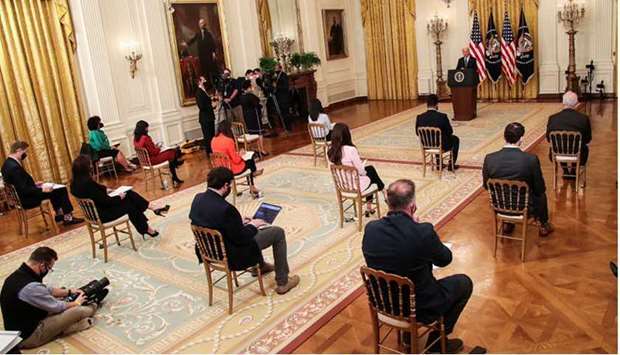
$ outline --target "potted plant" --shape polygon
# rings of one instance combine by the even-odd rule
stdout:
[[[303,55],[300,53],[293,53],[291,56],[290,60],[290,64],[294,67],[295,67],[297,71],[301,70],[303,62]]]
[[[277,64],[277,60],[275,58],[271,57],[261,57],[259,61],[259,66],[263,72],[271,72],[275,71],[275,68]]]
[[[305,70],[310,70],[317,66],[321,64],[321,61],[319,57],[313,52],[304,52],[306,53],[301,53],[301,67]]]

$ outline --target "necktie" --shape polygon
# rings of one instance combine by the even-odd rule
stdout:
[[[465,57],[465,66],[467,66],[468,62],[468,57]]]

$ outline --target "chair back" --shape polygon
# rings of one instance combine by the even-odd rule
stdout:
[[[563,131],[554,131],[550,132],[549,139],[551,147],[552,154],[555,158],[555,156],[571,157],[577,158],[580,156],[582,137],[580,132],[572,131]]]
[[[326,137],[328,132],[323,124],[319,123],[309,123],[308,126],[308,130],[312,143],[321,142],[327,142]]]
[[[431,149],[441,149],[442,145],[442,135],[440,129],[436,127],[418,127],[417,131],[422,147],[422,149],[426,150]]]
[[[19,197],[15,188],[12,184],[10,184],[5,181],[4,185],[9,205],[19,210],[23,210]]]
[[[337,192],[340,193],[346,193],[361,194],[359,176],[357,169],[351,166],[339,165],[332,164],[330,168]]]
[[[145,167],[152,167],[152,166],[149,155],[147,150],[143,148],[135,147],[136,154],[140,165],[144,168]]]
[[[231,128],[235,139],[240,138],[245,138],[246,130],[245,126],[243,123],[239,122],[232,122],[231,124]]]
[[[395,319],[416,324],[415,299],[415,288],[413,282],[407,278],[377,270],[365,266],[361,266],[360,271],[368,297],[368,301],[371,309],[379,314]]]
[[[97,211],[94,201],[90,199],[81,199],[77,198],[78,204],[84,215],[86,220],[89,224],[96,225],[100,225],[102,224]]]
[[[529,194],[529,188],[526,182],[514,180],[490,179],[487,182],[487,189],[489,193],[491,205],[495,211],[499,213],[522,214],[527,213]]]
[[[202,259],[204,263],[218,264],[224,267],[228,267],[228,260],[223,237],[219,231],[194,225],[191,225],[192,230]]]
[[[222,167],[226,168],[232,171],[232,167],[231,162],[229,158],[226,154],[219,152],[212,152],[210,156],[211,164],[213,168]]]

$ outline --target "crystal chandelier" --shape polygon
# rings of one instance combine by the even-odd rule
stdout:
[[[585,15],[585,6],[583,3],[573,0],[567,0],[558,10],[558,20],[563,23],[566,29],[570,30],[574,30],[577,25],[584,19]]]
[[[428,32],[433,34],[436,40],[440,39],[441,34],[447,30],[448,24],[446,20],[442,18],[437,15],[434,16],[434,17],[430,19],[427,25],[427,28]]]

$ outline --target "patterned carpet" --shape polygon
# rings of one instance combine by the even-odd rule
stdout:
[[[478,107],[478,117],[470,121],[451,121],[456,135],[460,137],[459,165],[473,167],[481,167],[486,154],[500,149],[503,144],[503,130],[508,123],[518,121],[526,126],[525,149],[531,146],[544,135],[548,116],[558,111],[562,106],[557,103],[497,103],[493,104],[481,103]],[[421,162],[421,154],[418,137],[414,134],[416,116],[426,110],[426,105],[421,105],[414,108],[394,115],[385,119],[352,130],[353,140],[364,158],[379,160]],[[445,112],[449,117],[453,116],[451,103],[441,103],[440,111]],[[294,153],[311,154],[310,145],[294,151]]]
[[[90,280],[107,276],[111,282],[111,293],[98,313],[96,326],[84,332],[58,340],[35,351],[57,353],[268,353],[280,351],[360,286],[358,268],[362,264],[361,237],[353,223],[347,223],[343,229],[338,228],[338,212],[330,174],[325,167],[313,167],[312,158],[283,155],[261,164],[266,173],[256,182],[266,191],[264,201],[281,205],[285,208],[277,221],[287,232],[288,254],[292,272],[301,275],[300,286],[284,296],[275,294],[273,273],[266,277],[267,297],[259,296],[257,282],[235,293],[235,312],[230,317],[227,313],[226,291],[216,289],[213,306],[209,307],[205,271],[197,264],[193,249],[193,239],[188,220],[189,208],[194,195],[203,190],[205,186],[196,186],[164,198],[173,207],[167,218],[152,218],[152,222],[161,232],[161,238],[144,241],[137,237],[138,252],[133,252],[127,244],[110,247],[110,262],[104,265],[102,258],[92,259],[87,231],[83,227],[41,243],[59,250],[60,259],[46,281],[50,285],[79,286]],[[422,178],[421,167],[417,165],[379,162],[374,164],[386,183],[405,176],[417,182],[417,199],[422,220],[438,224],[445,220],[477,192],[482,182],[478,169],[460,169],[457,174],[445,174],[440,181],[434,173]],[[27,257],[34,245],[0,257],[0,278],[3,279]],[[238,202],[239,209],[250,216],[259,203],[244,195]],[[272,254],[268,249],[264,254],[270,260]],[[239,280],[242,284],[250,280],[249,276]]]

